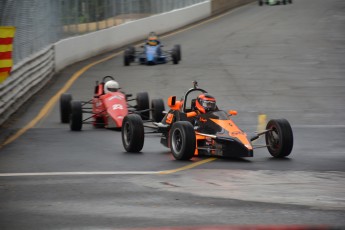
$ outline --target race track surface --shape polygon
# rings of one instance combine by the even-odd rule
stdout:
[[[184,230],[188,226],[197,229],[230,229],[238,226],[279,225],[325,226],[336,229],[345,229],[345,25],[345,2],[341,0],[296,0],[293,4],[259,7],[257,3],[250,4],[186,30],[177,32],[161,38],[166,50],[177,44],[182,44],[182,61],[177,65],[169,64],[153,66],[132,65],[128,67],[123,66],[122,54],[94,66],[83,72],[68,91],[75,100],[89,100],[93,95],[93,88],[96,81],[107,75],[114,76],[125,92],[134,94],[144,91],[149,92],[150,98],[162,98],[165,102],[170,95],[182,96],[185,91],[192,87],[192,81],[197,80],[200,86],[216,97],[218,106],[225,110],[237,110],[239,115],[233,118],[237,125],[249,134],[261,128],[260,118],[285,118],[291,123],[294,134],[294,146],[292,154],[284,159],[273,159],[265,148],[254,150],[254,158],[232,159],[198,157],[186,162],[174,160],[169,150],[159,143],[159,135],[147,135],[142,153],[134,154],[126,153],[123,148],[120,131],[95,128],[85,125],[81,132],[71,132],[68,125],[60,123],[58,103],[33,127],[0,149],[0,229],[113,229],[179,227]],[[42,108],[46,108],[48,102],[76,72],[85,66],[114,53],[109,53],[72,65],[56,75],[56,79],[37,95],[0,132],[2,142],[34,119]]]

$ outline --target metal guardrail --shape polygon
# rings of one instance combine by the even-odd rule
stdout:
[[[28,100],[43,87],[52,77],[54,73],[54,55],[53,44],[28,58],[27,60],[22,62],[19,66],[17,66],[11,74],[11,77],[6,80],[6,84],[0,84],[0,124],[2,124]]]

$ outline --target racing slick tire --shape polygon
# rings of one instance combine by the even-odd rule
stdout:
[[[179,60],[178,58],[178,54],[176,49],[173,49],[171,54],[172,58],[173,64],[178,64]]]
[[[178,45],[174,45],[174,49],[176,50],[177,56],[179,61],[181,61],[181,45],[177,44]]]
[[[156,122],[161,122],[164,117],[163,111],[165,110],[164,101],[161,99],[154,99],[151,101],[152,117],[153,121]]]
[[[71,107],[70,124],[70,129],[73,131],[80,131],[82,128],[82,105],[81,101],[72,101],[71,103]]]
[[[124,66],[129,66],[131,61],[131,57],[130,53],[128,49],[127,48],[124,52],[124,57],[123,55],[124,61]]]
[[[148,120],[150,119],[149,102],[149,96],[147,92],[138,92],[136,98],[137,106],[137,110],[139,111],[144,110],[148,110],[144,112],[139,113],[142,119],[143,120]]]
[[[265,134],[265,137],[267,148],[270,154],[274,157],[278,158],[282,158],[287,156],[291,153],[293,146],[293,134],[292,129],[289,123],[286,119],[272,119],[267,123],[266,130],[272,130]]]
[[[130,62],[134,62],[135,60],[135,54],[136,50],[134,46],[130,46],[129,45],[128,50],[130,57]]]
[[[69,123],[70,118],[71,108],[72,95],[70,94],[62,94],[60,97],[60,115],[61,123]]]
[[[143,122],[140,116],[136,114],[129,114],[124,118],[121,131],[122,138],[122,142],[124,147],[127,152],[139,152],[142,150],[144,143],[144,129]]]
[[[194,128],[192,124],[190,122],[186,121],[178,121],[173,124],[169,134],[169,144],[173,155],[176,160],[190,160],[194,155],[196,144],[196,138]]]

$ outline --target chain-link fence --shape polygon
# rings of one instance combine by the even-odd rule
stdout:
[[[49,45],[67,37],[79,35],[114,26],[130,21],[135,20],[152,15],[173,10],[206,1],[207,0],[0,0],[0,26],[16,26],[16,32],[14,40],[13,59],[16,64]]]

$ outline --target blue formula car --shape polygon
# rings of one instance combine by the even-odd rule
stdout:
[[[131,46],[127,47],[127,48],[124,52],[124,65],[129,66],[133,62],[138,62],[139,64],[148,65],[164,64],[170,61],[174,64],[178,64],[181,59],[181,45],[174,45],[173,49],[165,52],[162,48],[163,46],[159,40],[155,33],[151,32],[147,40],[146,41],[145,45],[141,46],[142,50],[136,51],[135,47]]]

